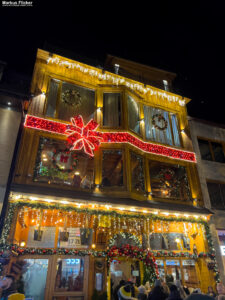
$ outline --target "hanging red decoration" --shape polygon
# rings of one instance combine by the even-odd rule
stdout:
[[[68,141],[73,145],[71,149],[74,150],[79,150],[83,149],[88,155],[92,156],[94,155],[93,151],[99,147],[101,143],[128,143],[142,151],[148,153],[150,153],[167,157],[174,159],[183,160],[191,162],[196,162],[196,158],[195,153],[174,148],[155,144],[153,143],[145,142],[128,132],[98,132],[95,130],[99,127],[98,123],[93,120],[89,121],[87,125],[84,125],[82,116],[77,116],[71,119],[71,124],[68,124],[28,115],[26,117],[24,126],[29,128],[41,130],[53,133],[67,136]]]

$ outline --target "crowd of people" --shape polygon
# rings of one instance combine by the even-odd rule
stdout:
[[[216,290],[212,289],[214,288],[209,285],[207,294],[203,294],[199,288],[193,289],[182,285],[180,280],[176,280],[174,281],[171,275],[170,280],[164,281],[160,279],[156,280],[153,287],[151,289],[148,281],[145,285],[137,287],[135,277],[130,278],[128,281],[121,280],[119,284],[115,288],[113,292],[112,299],[117,300],[179,300],[225,300],[225,286],[221,283],[217,284]]]

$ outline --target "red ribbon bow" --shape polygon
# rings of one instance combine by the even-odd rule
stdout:
[[[99,133],[96,132],[96,128],[100,125],[92,119],[88,122],[86,126],[84,126],[83,118],[80,115],[70,119],[72,124],[69,129],[67,129],[65,133],[68,135],[67,141],[68,139],[69,143],[73,144],[71,150],[79,150],[84,149],[85,153],[93,157],[94,155],[93,151],[97,149],[99,146],[101,142],[102,138]]]

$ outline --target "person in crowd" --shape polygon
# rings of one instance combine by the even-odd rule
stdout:
[[[210,287],[209,285],[207,295],[208,295],[214,298],[216,297],[216,294],[213,289],[211,285]]]
[[[182,299],[185,299],[187,296],[181,284],[181,281],[180,280],[176,280],[175,283],[176,286],[179,292]]]
[[[173,275],[168,274],[167,276],[166,274],[166,282],[168,287],[170,288],[171,285],[174,285],[174,279]]]
[[[123,286],[119,289],[118,296],[119,300],[130,300],[135,299],[137,298],[133,298],[132,295],[131,288],[131,284],[127,284]]]
[[[195,288],[197,289],[194,289],[192,293],[185,299],[188,300],[213,300],[214,298],[208,295],[202,294],[200,289],[199,288]]]
[[[119,284],[116,286],[113,292],[113,294],[114,300],[118,300],[119,299],[118,294],[120,288],[126,284],[125,280],[120,280]]]
[[[170,293],[168,298],[166,299],[169,300],[182,300],[180,293],[176,285],[171,285],[170,288]]]
[[[190,291],[188,287],[187,286],[183,286],[183,288],[187,296],[190,295]]]
[[[147,294],[151,291],[151,289],[149,281],[147,281],[145,285],[146,290]]]
[[[147,296],[145,287],[142,285],[138,287],[138,292],[139,290],[138,297],[137,295],[138,300],[147,300]]]
[[[16,287],[15,280],[14,276],[10,275],[5,275],[0,281],[0,287],[2,290],[1,300],[6,300],[12,294],[16,293]]]
[[[167,296],[168,297],[170,293],[170,290],[167,284],[165,283],[167,282],[162,281],[162,285],[163,289]]]
[[[161,283],[161,280],[157,279],[155,282],[154,287],[150,293],[149,294],[147,299],[150,300],[165,300],[167,298],[167,294],[165,293]]]
[[[128,280],[127,285],[128,283],[131,287],[131,296],[133,297],[137,297],[138,294],[138,290],[135,284],[136,284],[136,278],[137,277],[133,276]]]

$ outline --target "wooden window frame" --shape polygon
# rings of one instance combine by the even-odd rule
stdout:
[[[199,140],[202,140],[208,142],[209,146],[210,153],[212,158],[212,160],[208,160],[206,161],[211,161],[218,162],[215,159],[215,155],[212,147],[212,143],[216,143],[221,144],[224,156],[225,158],[225,143],[217,140],[208,139],[200,136],[197,136],[198,146],[201,157],[202,160],[206,160],[207,159],[203,159],[201,153],[199,145]],[[217,163],[221,163],[223,162],[219,162]]]

